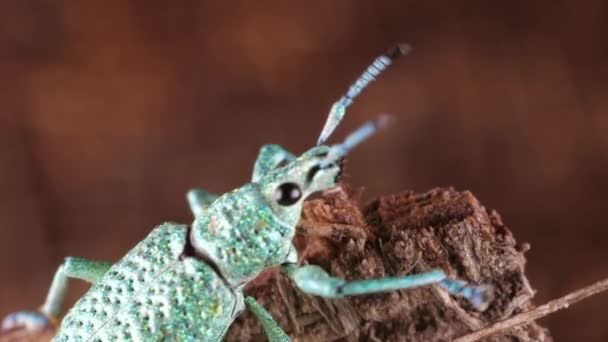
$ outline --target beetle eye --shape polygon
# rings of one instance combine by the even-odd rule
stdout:
[[[280,205],[285,206],[289,206],[294,204],[302,197],[302,193],[298,185],[294,183],[288,182],[289,183],[284,183],[279,186],[275,191],[273,196],[275,201]]]

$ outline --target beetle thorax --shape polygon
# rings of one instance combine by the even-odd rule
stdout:
[[[253,184],[248,184],[240,188],[228,193],[216,200],[206,213],[195,220],[192,226],[191,241],[195,249],[203,254],[216,264],[218,269],[230,284],[236,286],[252,279],[266,268],[283,263],[291,245],[291,240],[295,232],[295,222],[282,222],[274,213],[264,198]]]

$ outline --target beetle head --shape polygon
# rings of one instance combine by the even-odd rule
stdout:
[[[387,117],[383,116],[373,122],[369,122],[359,129],[348,136],[343,143],[331,146],[323,145],[344,117],[347,109],[364,89],[397,58],[407,54],[412,49],[409,45],[399,44],[376,59],[350,87],[345,95],[333,104],[325,124],[318,139],[317,146],[308,151],[288,164],[269,173],[257,182],[262,194],[270,205],[275,213],[285,224],[294,226],[299,219],[303,200],[312,193],[325,190],[335,186],[342,167],[340,161],[351,149],[370,135],[386,122]]]
[[[342,143],[331,146],[321,145],[312,148],[286,165],[272,171],[262,178],[258,183],[260,191],[275,213],[285,224],[293,226],[299,221],[303,200],[313,193],[330,189],[336,186],[343,167],[342,161],[345,155],[353,148],[386,124],[388,117],[384,115],[373,121],[367,123],[349,135]]]
[[[309,196],[314,193],[335,187],[342,170],[341,158],[331,162],[327,162],[327,158],[332,148],[322,145],[312,148],[283,167],[274,170],[262,178],[258,184],[260,191],[274,212],[284,224],[294,226],[299,219],[303,201]]]

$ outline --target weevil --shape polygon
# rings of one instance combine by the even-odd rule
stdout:
[[[163,223],[152,230],[150,234],[115,264],[69,256],[57,270],[44,303],[38,312],[18,312],[7,316],[2,325],[3,330],[21,325],[34,330],[50,325],[59,317],[69,277],[80,279],[93,283],[88,292],[77,301],[61,322],[53,341],[220,341],[236,316],[247,307],[257,317],[270,341],[289,341],[289,337],[254,298],[244,296],[242,288],[265,269],[277,266],[305,293],[330,298],[368,294],[434,284],[442,287],[451,294],[463,297],[479,310],[483,310],[489,301],[488,288],[484,286],[470,286],[462,281],[449,279],[441,269],[419,274],[349,282],[332,276],[317,265],[298,265],[297,252],[292,243],[304,200],[311,194],[336,187],[342,168],[342,160],[349,151],[384,125],[385,117],[367,123],[352,133],[341,143],[328,146],[325,142],[344,117],[346,109],[363,89],[395,60],[409,51],[409,46],[399,45],[377,58],[338,101],[334,102],[316,145],[298,157],[277,145],[263,145],[255,162],[251,182],[221,196],[198,189],[188,191],[187,200],[195,218],[192,224]]]

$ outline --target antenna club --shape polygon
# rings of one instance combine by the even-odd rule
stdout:
[[[373,121],[374,126],[377,130],[386,128],[389,124],[394,121],[394,119],[393,115],[385,113],[383,113],[375,119]]]
[[[410,53],[413,49],[411,45],[403,43],[400,43],[393,47],[387,51],[386,56],[393,60],[406,55]]]

